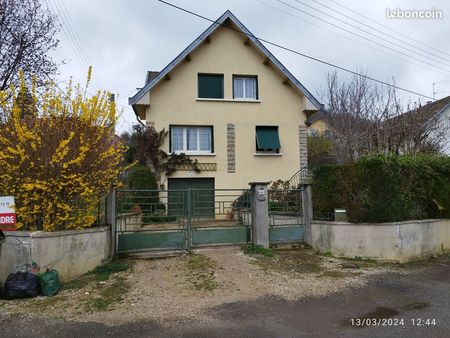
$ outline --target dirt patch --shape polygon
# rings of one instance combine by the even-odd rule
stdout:
[[[300,250],[289,248],[282,249],[273,249],[273,257],[269,257],[260,255],[253,255],[256,259],[257,264],[266,270],[274,270],[289,273],[315,273],[320,272],[325,268],[322,266],[323,258],[317,255],[311,250],[306,249]]]
[[[96,321],[112,325],[133,321],[154,320],[163,325],[172,320],[187,320],[193,318],[201,318],[205,322],[214,320],[209,310],[216,306],[239,301],[247,301],[274,296],[290,301],[305,297],[319,297],[364,285],[373,275],[386,271],[382,269],[358,270],[343,269],[340,265],[343,261],[336,258],[319,256],[308,248],[274,248],[272,258],[261,255],[247,255],[237,248],[204,249],[194,254],[168,258],[134,260],[132,269],[109,273],[109,277],[105,280],[97,274],[84,276],[64,285],[64,289],[55,297],[46,299],[42,297],[24,301],[0,302],[2,312],[13,314],[28,313],[82,321]],[[114,269],[121,269],[118,264]]]
[[[192,284],[192,285],[195,290],[202,290],[211,291],[217,288],[218,284],[215,279],[215,275],[216,263],[210,258],[204,255],[198,254],[192,254],[187,257],[187,266],[189,271],[189,275],[188,279]]]

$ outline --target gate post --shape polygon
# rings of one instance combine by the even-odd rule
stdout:
[[[312,192],[312,188],[311,184],[304,184],[301,186],[302,202],[303,216],[303,220],[305,227],[305,240],[307,244],[312,245],[312,232],[311,223],[313,215]]]
[[[110,256],[114,258],[116,251],[116,224],[117,220],[116,209],[116,196],[117,190],[116,186],[112,186],[107,195],[107,203],[106,218],[107,224],[111,225],[111,237],[110,246],[111,244],[110,251]]]
[[[267,187],[269,183],[267,182],[250,182],[251,190],[251,194],[252,236],[252,244],[255,245],[264,247],[269,249],[269,223],[268,192]]]

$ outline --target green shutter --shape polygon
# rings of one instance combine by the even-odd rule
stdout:
[[[257,149],[260,150],[277,150],[281,148],[279,138],[278,132],[278,128],[276,127],[256,127],[256,131]]]
[[[223,85],[223,75],[213,74],[198,74],[198,98],[213,98],[222,99],[224,98]]]

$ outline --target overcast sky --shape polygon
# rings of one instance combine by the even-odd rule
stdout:
[[[231,10],[255,36],[269,40],[298,51],[352,70],[364,69],[372,76],[384,81],[394,77],[398,85],[432,97],[432,83],[436,82],[437,99],[450,94],[450,1],[440,0],[365,0],[279,0],[299,9],[292,8],[274,0],[168,0],[175,4],[215,20],[227,9]],[[61,31],[59,49],[53,54],[57,62],[64,60],[66,64],[60,66],[59,81],[65,81],[72,75],[77,82],[84,82],[86,69],[82,67],[82,58],[69,41],[73,33],[79,38],[82,51],[94,68],[94,81],[90,90],[106,89],[118,95],[118,103],[124,112],[118,123],[119,132],[128,129],[135,120],[131,107],[127,105],[127,98],[136,92],[136,87],[143,87],[146,70],[161,70],[204,30],[208,27],[211,23],[152,0],[46,0],[68,32]],[[271,46],[266,47],[315,95],[320,96],[325,87],[327,74],[332,68]],[[387,18],[387,8],[391,10],[440,10],[443,14],[443,19],[401,19]],[[367,31],[361,31],[305,6],[300,1]],[[343,16],[334,11],[340,12],[399,39],[399,41]],[[320,18],[361,36],[356,36],[319,20]],[[403,93],[402,99],[417,101],[417,96]],[[368,18],[389,27],[389,29],[371,22]],[[312,14],[319,18],[309,16],[299,10]],[[326,8],[320,4],[330,7],[336,11]],[[415,40],[398,34],[394,30]],[[71,22],[72,34],[68,26]],[[354,12],[364,15],[365,19]]]

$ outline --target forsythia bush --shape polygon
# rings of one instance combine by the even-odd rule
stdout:
[[[91,226],[96,220],[99,200],[111,184],[124,169],[123,158],[126,148],[114,132],[116,117],[116,108],[114,102],[110,102],[108,92],[98,92],[89,98],[79,85],[74,87],[70,82],[63,94],[53,83],[48,83],[42,92],[37,92],[35,84],[27,86],[22,78],[20,88],[11,87],[8,91],[0,92],[0,195],[14,195],[19,229],[40,229],[46,231],[65,229],[79,229]],[[86,88],[88,87],[91,74],[90,68]]]

